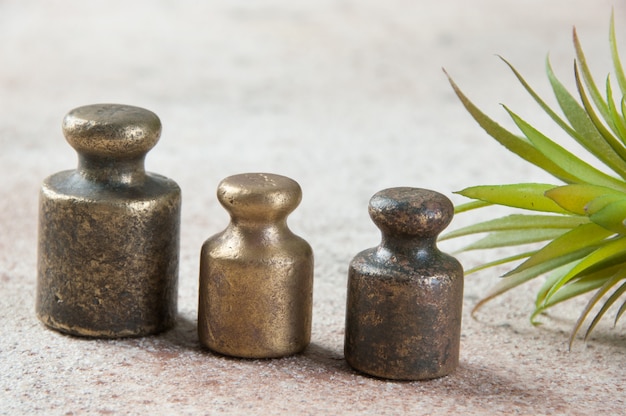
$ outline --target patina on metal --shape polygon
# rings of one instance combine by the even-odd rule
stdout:
[[[457,367],[459,358],[463,288],[463,268],[457,260],[439,250],[436,245],[437,235],[452,221],[453,205],[444,195],[425,189],[402,187],[383,190],[375,194],[369,202],[369,214],[382,234],[382,241],[377,247],[368,249],[356,255],[349,265],[344,357],[352,367],[364,373],[382,378],[404,380],[430,379],[448,375]]]
[[[40,191],[38,269],[36,312],[39,319],[47,326],[71,335],[111,338],[154,334],[169,328],[174,324],[177,311],[178,256],[179,248],[181,191],[175,182],[160,175],[146,172],[144,168],[144,156],[157,142],[161,133],[161,122],[153,112],[137,107],[113,104],[96,104],[77,108],[69,112],[63,120],[63,132],[68,142],[78,152],[78,168],[57,173],[45,179]]]
[[[231,221],[225,230],[206,240],[201,249],[198,324],[199,338],[202,344],[214,351],[225,355],[248,358],[268,358],[285,356],[300,352],[309,344],[311,332],[313,277],[313,253],[309,244],[290,230],[287,225],[287,216],[299,205],[302,195],[300,186],[292,179],[280,175],[260,173],[248,173],[228,177],[218,184],[217,198],[231,216]]]

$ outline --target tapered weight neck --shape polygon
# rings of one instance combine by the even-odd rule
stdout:
[[[157,143],[161,133],[161,123],[157,115],[149,111],[138,107],[115,104],[95,104],[74,109],[67,114],[63,121],[63,132],[69,144],[77,151],[79,160],[78,167],[78,172],[86,178],[93,181],[124,185],[137,185],[143,183],[145,176],[144,160],[147,152]]]
[[[232,223],[244,226],[256,224],[260,226],[264,224],[279,226],[285,224],[286,218],[300,203],[302,196],[301,188],[297,182],[285,176],[263,173],[248,173],[231,176],[225,179],[218,185],[217,196],[219,201],[230,214]]]
[[[452,220],[454,207],[448,198],[437,192],[419,188],[399,187],[383,190],[377,193],[370,199],[368,211],[373,221],[381,231],[382,237],[380,248],[384,250],[388,249],[398,253],[419,255],[421,253],[436,250],[436,238]]]

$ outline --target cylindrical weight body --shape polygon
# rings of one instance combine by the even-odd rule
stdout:
[[[200,290],[202,296],[199,306],[199,333],[201,341],[211,350],[227,355],[249,358],[269,358],[294,354],[304,349],[310,343],[312,304],[312,275],[313,269],[312,252],[308,244],[295,238],[271,250],[265,250],[261,247],[254,249],[233,244],[233,238],[226,233],[204,245],[202,251]],[[225,251],[223,243],[227,244],[229,249]]]
[[[141,190],[118,190],[111,192],[91,189],[88,183],[77,187],[83,180],[72,172],[63,172],[52,176],[44,182],[40,196],[40,212],[37,314],[46,325],[70,334],[97,337],[116,337],[146,335],[159,332],[172,326],[176,318],[180,203],[180,191],[172,181],[158,177],[151,178]]]
[[[348,362],[352,367],[368,374],[389,379],[412,380],[435,378],[449,374],[458,366],[463,292],[462,267],[453,259],[441,253],[416,267],[400,258],[390,259],[374,248],[358,254],[350,264],[349,273],[346,321],[346,334],[345,355]]]

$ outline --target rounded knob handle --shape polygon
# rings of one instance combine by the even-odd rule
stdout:
[[[436,237],[451,222],[454,212],[453,204],[447,197],[437,192],[425,189],[406,187],[399,187],[382,190],[373,195],[369,202],[369,214],[376,226],[385,234],[393,236],[412,236],[425,238]]]
[[[298,183],[290,178],[280,175],[265,173],[247,173],[230,176],[222,180],[218,186],[217,195],[219,201],[233,218],[244,219],[275,219],[284,218],[298,206],[302,197],[302,192]]]
[[[150,111],[142,108],[127,105],[113,104],[95,104],[76,108],[70,111],[64,118],[62,126],[63,132],[69,144],[80,154],[87,156],[118,159],[133,159],[143,156],[158,142],[161,132],[161,123],[157,115]]]

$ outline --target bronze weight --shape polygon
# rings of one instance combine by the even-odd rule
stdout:
[[[287,226],[286,218],[299,204],[302,193],[299,185],[291,179],[280,175],[260,173],[249,173],[228,177],[219,184],[217,194],[219,201],[232,217],[226,229],[210,238],[203,244],[200,261],[200,283],[198,321],[198,330],[201,343],[213,351],[232,356],[248,358],[268,358],[284,356],[302,351],[309,344],[311,331],[313,278],[313,252],[308,243],[293,233]]]
[[[63,131],[68,142],[78,152],[78,169],[56,173],[44,180],[40,194],[38,268],[36,311],[38,318],[49,327],[73,335],[110,338],[154,334],[174,325],[177,311],[178,262],[181,194],[176,182],[144,170],[144,156],[158,141],[161,131],[160,119],[153,113],[139,107],[111,104],[98,104],[73,109],[63,120]]]
[[[378,377],[403,380],[416,380],[440,377],[451,373],[458,365],[459,357],[463,287],[463,269],[457,260],[439,251],[436,246],[436,238],[452,219],[453,205],[446,197],[436,192],[417,188],[391,188],[376,193],[369,202],[369,214],[383,235],[379,246],[360,252],[352,261],[349,268],[344,352],[347,362],[357,370]]]

